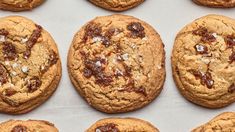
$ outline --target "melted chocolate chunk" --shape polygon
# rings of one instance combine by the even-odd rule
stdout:
[[[4,29],[0,29],[0,35],[6,36],[10,34],[9,33],[8,31]]]
[[[42,27],[38,25],[35,25],[36,27],[35,31],[34,29],[33,32],[30,37],[26,43],[26,51],[24,53],[24,57],[25,59],[29,58],[31,54],[31,50],[35,44],[36,44],[38,40],[41,35],[42,29]]]
[[[54,52],[56,51],[51,50],[50,52],[48,61],[50,66],[51,66],[57,63],[58,59],[58,55]]]
[[[131,74],[132,70],[131,67],[130,67],[124,63],[123,64],[125,71],[125,75],[128,76],[132,76],[132,72]]]
[[[33,92],[37,90],[41,85],[42,83],[40,79],[36,76],[33,76],[27,83],[28,92],[32,93]]]
[[[228,48],[233,48],[234,45],[235,47],[235,37],[231,35],[230,35],[226,37],[225,40],[226,43]]]
[[[111,82],[113,82],[112,76],[106,75],[105,71],[104,73],[104,68],[102,67],[102,63],[104,63],[104,60],[100,58],[96,58],[95,60],[85,59],[84,62],[85,67],[83,71],[83,75],[87,78],[89,78],[93,75],[95,77],[97,85],[98,84],[100,84],[106,86],[110,85]]]
[[[4,59],[9,60],[13,60],[18,57],[17,52],[15,47],[12,43],[8,42],[4,42],[3,45],[2,51],[4,55]]]
[[[2,85],[8,82],[8,73],[5,67],[1,64],[0,65],[0,84]]]
[[[198,35],[202,37],[201,40],[202,42],[209,43],[216,41],[216,39],[213,35],[213,33],[209,32],[205,27],[201,27],[198,29],[193,31],[193,32],[194,35]]]
[[[146,89],[142,86],[136,89],[135,90],[136,93],[139,93],[145,95],[143,96],[147,96],[147,94]]]
[[[131,30],[131,37],[136,38],[140,37],[138,38],[144,38],[145,36],[145,31],[143,30],[145,30],[143,26],[142,27],[141,23],[137,22],[133,22],[129,24],[128,23],[127,28],[130,32]]]
[[[101,32],[102,34],[102,28],[97,24],[93,23],[89,23],[85,28],[85,33],[83,37],[83,41],[86,42],[87,41],[89,37],[94,38],[95,37],[102,36]]]
[[[12,132],[27,132],[27,127],[26,126],[18,125],[14,127],[11,131]]]
[[[231,55],[229,57],[229,62],[232,63],[235,61],[235,52],[233,51]]]
[[[212,78],[211,73],[210,72],[206,72],[204,75],[202,72],[193,70],[190,72],[197,78],[195,79],[200,79],[201,80],[201,84],[204,85],[205,85],[210,89],[213,87],[214,81]]]
[[[197,53],[200,54],[208,54],[208,50],[207,46],[202,45],[198,44],[196,45],[194,46],[196,47],[194,47]]]
[[[135,84],[133,79],[131,78],[132,79],[128,81],[127,85],[124,86],[124,89],[118,91],[120,91],[133,92],[143,94],[145,96],[147,96],[146,89],[142,86],[137,88],[136,86],[135,88]]]
[[[117,125],[112,123],[109,123],[103,126],[100,126],[96,128],[96,132],[120,132],[118,128],[117,129]]]
[[[9,97],[12,96],[17,93],[17,91],[11,88],[6,89],[4,92],[6,97],[7,96]]]
[[[233,93],[235,90],[235,84],[233,83],[228,89],[229,94],[230,93]]]

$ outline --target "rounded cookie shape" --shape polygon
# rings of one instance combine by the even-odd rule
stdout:
[[[215,7],[228,8],[235,7],[235,0],[193,0],[194,2],[200,5],[208,6],[211,7]]]
[[[117,11],[124,11],[135,7],[139,5],[145,1],[146,0],[127,0],[129,1],[123,0],[88,0],[92,3],[98,6],[108,10]]]
[[[41,27],[30,20],[26,18],[18,16],[11,16],[7,17],[0,18],[0,112],[12,114],[20,114],[28,112],[41,104],[47,100],[52,94],[56,89],[61,77],[61,64],[56,44],[50,34]]]
[[[112,15],[108,16],[98,17],[91,21],[83,27],[81,29],[75,36],[69,51],[68,58],[68,68],[70,77],[74,85],[78,91],[86,100],[90,105],[99,110],[108,113],[115,113],[126,112],[138,109],[148,104],[158,96],[162,90],[165,78],[165,57],[164,46],[157,32],[148,24],[134,17],[122,15]]]
[[[86,132],[125,132],[159,132],[159,130],[153,126],[153,125],[146,121],[134,118],[107,118],[98,121],[89,128]]]
[[[173,49],[172,58],[172,64],[173,76],[176,84],[180,92],[190,101],[199,105],[210,108],[218,108],[226,106],[234,102],[235,100],[235,43],[235,20],[224,16],[214,15],[209,15],[196,20],[181,30],[177,35]]]
[[[25,121],[19,120],[11,120],[4,122],[0,124],[0,128],[1,132],[36,132],[34,131],[39,132],[59,132],[57,128],[51,123],[47,121],[37,120],[29,120]]]
[[[211,131],[216,132],[214,131],[219,132],[234,132],[235,130],[235,113],[233,112],[227,112],[223,113],[217,116],[207,123],[191,131],[194,132],[213,132]]]
[[[2,10],[17,11],[30,10],[42,4],[45,0],[1,0],[0,3],[0,9]]]

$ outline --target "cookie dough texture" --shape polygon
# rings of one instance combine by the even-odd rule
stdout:
[[[57,128],[51,123],[47,121],[37,120],[30,120],[26,121],[16,120],[10,120],[5,122],[4,122],[0,124],[0,128],[1,132],[59,132]]]
[[[206,6],[213,7],[217,7],[228,8],[235,7],[235,0],[193,0],[195,3]]]
[[[0,3],[0,9],[5,10],[13,11],[17,11],[30,10],[42,4],[45,0],[1,0]]]
[[[134,118],[107,118],[98,121],[87,130],[86,132],[159,132],[159,130],[152,125],[150,123],[143,120],[138,119]]]
[[[145,1],[146,0],[88,0],[92,3],[96,5],[105,9],[111,10],[114,11],[123,11],[127,10],[131,8],[133,8],[139,5]]]
[[[0,19],[0,112],[12,114],[19,114],[28,112],[35,108],[47,100],[52,94],[56,89],[58,84],[61,77],[61,64],[56,44],[48,32],[41,27],[30,20],[26,18],[18,16],[10,16],[1,18]]]
[[[235,113],[233,112],[227,112],[223,113],[217,116],[213,119],[207,123],[191,131],[194,132],[213,132],[211,131],[216,132],[234,132],[235,130]]]
[[[148,104],[158,96],[162,90],[165,78],[165,57],[164,46],[158,34],[151,26],[144,22],[131,16],[119,15],[112,15],[110,16],[98,17],[91,21],[83,27],[81,29],[74,37],[68,56],[68,68],[70,77],[74,85],[78,91],[86,100],[90,105],[99,110],[108,113],[117,113],[130,111],[138,109]]]
[[[235,46],[235,20],[224,16],[216,15],[209,15],[196,20],[182,29],[177,35],[173,49],[172,56],[172,62],[173,76],[176,84],[179,90],[185,98],[186,97],[190,101],[199,105],[210,108],[218,108],[223,107],[229,105],[235,101]]]

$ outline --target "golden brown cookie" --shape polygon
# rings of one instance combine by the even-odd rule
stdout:
[[[200,5],[202,5],[212,7],[217,7],[228,8],[235,7],[235,0],[193,0],[194,2]]]
[[[41,104],[47,100],[52,94],[56,89],[61,77],[61,64],[56,44],[50,34],[41,27],[30,20],[26,18],[18,16],[11,16],[7,17],[0,18],[0,112],[12,114],[19,114],[28,112]]]
[[[209,15],[196,20],[182,29],[177,35],[173,49],[172,58],[172,66],[174,79],[177,86],[181,93],[185,97],[190,101],[199,105],[210,108],[218,108],[226,106],[234,102],[235,100],[235,33],[235,20],[224,16],[216,15]]]
[[[139,5],[145,1],[146,0],[88,0],[92,3],[98,6],[108,10],[117,11],[124,11],[135,7]]]
[[[153,125],[146,121],[134,118],[107,118],[98,121],[89,128],[86,132],[159,132],[159,130],[153,126]]]
[[[37,120],[30,120],[26,121],[16,120],[9,120],[9,121],[1,123],[0,126],[0,128],[1,132],[59,132],[57,128],[51,123],[47,121]]]
[[[17,11],[30,10],[38,6],[44,2],[46,0],[1,0],[0,3],[0,9],[5,10],[13,11]]]
[[[99,110],[108,113],[116,113],[132,111],[143,107],[155,99],[160,93],[163,87],[165,76],[165,57],[164,46],[157,32],[148,24],[134,17],[122,15],[113,15],[109,16],[98,17],[91,21],[83,27],[81,29],[74,37],[68,56],[68,68],[70,77],[74,85],[78,91],[86,100],[90,105]]]
[[[233,112],[227,112],[223,113],[217,116],[213,119],[207,123],[191,131],[194,132],[234,132],[235,130],[235,113]]]

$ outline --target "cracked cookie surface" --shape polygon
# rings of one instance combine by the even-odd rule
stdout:
[[[57,128],[51,123],[47,121],[39,120],[29,120],[25,121],[19,120],[10,120],[5,122],[4,122],[0,124],[0,128],[1,132],[59,132]]]
[[[213,7],[221,7],[228,8],[235,7],[235,0],[193,0],[195,3],[206,6]]]
[[[211,131],[216,132],[234,132],[235,130],[235,113],[233,112],[227,112],[223,113],[217,116],[207,123],[191,131],[194,132],[213,132]]]
[[[60,79],[61,75],[61,65],[58,52],[57,47],[54,41],[48,32],[41,27],[30,20],[26,18],[18,16],[10,16],[6,17],[0,18],[0,73],[0,112],[12,114],[19,114],[28,112],[41,104],[49,98],[56,89]]]
[[[179,90],[185,98],[186,97],[190,101],[199,105],[210,108],[218,108],[226,106],[234,102],[235,100],[235,61],[235,20],[224,16],[214,15],[209,15],[196,20],[192,23],[188,25],[179,32],[176,38],[172,54],[172,64],[173,76],[176,84]]]
[[[162,90],[165,78],[165,57],[164,46],[158,34],[151,26],[144,22],[131,16],[119,15],[114,15],[110,16],[98,17],[91,21],[83,27],[81,29],[74,37],[68,56],[68,68],[71,80],[78,91],[86,100],[90,105],[99,110],[108,113],[117,113],[130,111],[138,109],[148,104],[158,96]]]
[[[44,2],[46,0],[1,0],[0,3],[0,9],[5,10],[13,11],[17,11],[30,10],[38,6]]]
[[[131,8],[133,8],[139,5],[145,1],[146,0],[88,0],[91,2],[96,5],[105,9],[111,10],[114,11],[123,11],[127,10]]]
[[[98,121],[89,128],[86,132],[159,132],[159,130],[153,126],[153,125],[146,121],[134,118],[107,118]]]

